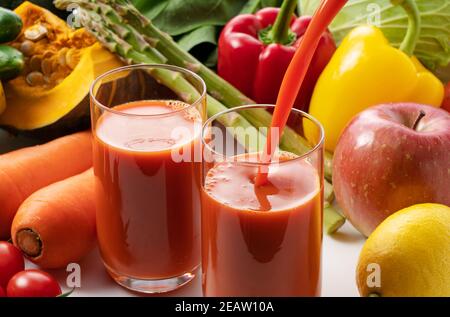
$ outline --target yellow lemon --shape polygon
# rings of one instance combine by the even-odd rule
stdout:
[[[0,83],[0,115],[5,110],[6,106],[6,101],[4,92],[1,82]]]
[[[450,296],[450,207],[432,203],[415,205],[404,209],[388,217],[369,237],[361,252],[356,273],[357,284],[361,296],[367,296],[376,295],[386,297],[435,296]]]

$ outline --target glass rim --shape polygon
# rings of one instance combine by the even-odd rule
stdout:
[[[109,113],[125,117],[144,118],[151,118],[166,117],[193,108],[202,102],[206,98],[207,92],[206,84],[202,78],[191,70],[176,66],[163,64],[150,64],[143,63],[139,64],[128,65],[116,68],[106,72],[96,78],[90,86],[89,93],[91,99],[95,106]],[[201,84],[202,90],[198,99],[191,103],[187,103],[184,101],[181,101],[188,106],[165,113],[157,114],[139,114],[127,113],[107,107],[94,96],[94,87],[107,77],[117,73],[138,69],[145,69],[154,68],[164,69],[192,76],[194,78]]]
[[[301,110],[292,107],[291,112],[299,114],[308,119],[319,129],[320,133],[319,141],[309,150],[303,154],[283,161],[278,160],[267,163],[261,162],[250,161],[246,159],[244,160],[232,161],[238,164],[252,166],[270,166],[276,164],[284,164],[304,159],[310,156],[322,147],[323,147],[325,139],[325,133],[322,124],[315,118],[309,114]],[[218,118],[231,112],[243,110],[275,108],[276,106],[272,104],[250,104],[248,105],[244,105],[228,109],[218,113],[208,119],[202,127],[201,136],[203,146],[215,156],[220,156],[226,160],[238,155],[232,155],[232,156],[217,152],[216,150],[212,149],[210,145],[205,142],[205,133],[209,127],[210,124]],[[251,152],[254,153],[261,153],[259,152]]]

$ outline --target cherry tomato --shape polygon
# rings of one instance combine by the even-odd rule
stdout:
[[[19,272],[24,270],[24,259],[22,254],[19,249],[18,249],[13,245],[7,242],[0,242],[0,287],[5,288],[12,276]]]
[[[0,287],[0,298],[1,298],[6,296],[5,292],[1,286]]]
[[[38,270],[33,269],[20,272],[13,276],[9,282],[7,288],[7,297],[55,297],[61,295],[61,289],[56,279],[49,274],[45,272]]]

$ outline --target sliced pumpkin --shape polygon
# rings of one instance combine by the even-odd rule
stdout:
[[[0,117],[0,125],[19,131],[44,131],[58,129],[63,135],[65,128],[72,129],[89,116],[89,90],[92,83],[97,77],[105,72],[123,65],[116,56],[105,49],[88,33],[83,29],[74,30],[68,27],[65,22],[47,10],[25,1],[15,11],[22,19],[24,26],[20,35],[11,45],[22,51],[25,57],[25,66],[21,75],[5,84],[6,104],[6,109]]]
[[[4,111],[6,107],[6,103],[3,87],[1,81],[0,84],[0,114]]]

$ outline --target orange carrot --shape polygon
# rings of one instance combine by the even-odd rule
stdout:
[[[94,191],[94,178],[92,168],[83,173],[45,187],[37,191],[24,201],[17,212],[12,225],[11,234],[14,244],[33,262],[45,269],[65,268],[70,263],[77,263],[90,251],[95,244],[96,238],[96,231]]]
[[[60,138],[43,145],[26,148],[5,154],[0,156],[0,240],[5,240],[9,238],[12,221],[17,210],[23,201],[35,191],[48,185],[80,173],[86,170],[92,166],[92,157],[91,134],[88,132],[82,132]]]

